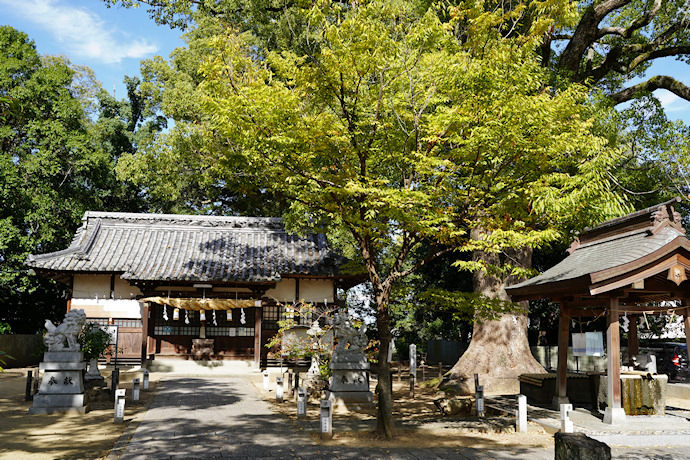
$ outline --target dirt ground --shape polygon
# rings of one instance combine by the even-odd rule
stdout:
[[[506,417],[488,417],[482,418],[472,417],[469,413],[464,416],[444,417],[434,403],[435,399],[440,398],[444,395],[431,388],[416,388],[413,398],[409,392],[409,384],[404,381],[400,383],[394,380],[394,419],[423,420],[427,422],[414,429],[397,429],[395,441],[389,441],[370,431],[355,431],[335,432],[332,440],[322,441],[319,434],[315,433],[311,436],[320,443],[331,446],[347,446],[389,448],[394,447],[472,447],[486,449],[511,446],[534,446],[546,448],[553,445],[553,437],[536,424],[529,422],[528,433],[515,433],[514,421]],[[297,423],[296,404],[293,400],[276,404],[274,390],[264,391],[262,384],[255,380],[254,384],[258,391],[280,411]],[[375,409],[367,411],[350,412],[336,411],[334,417],[374,421],[376,418]],[[320,407],[316,401],[310,401],[307,410],[307,419],[318,420]],[[431,418],[434,422],[428,423]]]
[[[124,367],[120,374],[120,388],[128,389],[125,408],[125,424],[115,424],[113,420],[114,412],[114,403],[108,394],[97,395],[90,403],[90,412],[83,414],[28,415],[32,402],[24,402],[27,369],[9,369],[0,374],[0,459],[54,459],[59,458],[100,459],[106,456],[127,426],[143,414],[153,397],[157,383],[153,374],[150,382],[149,391],[140,391],[140,402],[131,402],[132,379],[142,377],[141,372],[128,371]],[[101,371],[110,385],[110,370]]]

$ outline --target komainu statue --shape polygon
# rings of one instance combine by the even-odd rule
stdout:
[[[87,316],[83,310],[69,310],[66,315],[63,322],[56,327],[50,320],[46,320],[45,325],[48,332],[45,335],[43,340],[49,352],[58,351],[80,351],[80,345],[77,340],[77,338],[83,327]],[[67,346],[65,348],[65,342],[67,342]]]

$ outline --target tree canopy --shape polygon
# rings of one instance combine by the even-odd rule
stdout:
[[[128,157],[126,165],[151,178],[158,171],[146,167],[152,155],[159,161],[174,163],[177,153],[172,139],[193,139],[201,148],[195,152],[196,166],[228,184],[247,184],[285,199],[289,205],[284,215],[292,229],[334,231],[351,243],[368,274],[375,294],[381,357],[386,355],[390,339],[389,306],[390,292],[397,281],[451,250],[496,252],[508,247],[539,246],[558,238],[564,221],[598,218],[621,208],[621,200],[609,190],[607,171],[617,159],[617,152],[606,147],[606,140],[593,134],[593,111],[584,86],[573,84],[558,88],[548,87],[549,76],[533,51],[547,29],[571,17],[569,2],[530,6],[542,15],[520,34],[506,37],[501,30],[514,13],[487,9],[483,6],[452,8],[447,16],[432,8],[421,13],[407,1],[375,1],[354,5],[322,2],[303,11],[309,32],[303,48],[261,49],[251,35],[227,26],[204,38],[208,55],[198,73],[203,77],[194,92],[200,97],[194,121],[176,127],[144,155]],[[379,429],[391,436],[390,397],[384,380],[380,390]],[[491,232],[486,239],[470,239],[470,230],[481,227]],[[459,264],[468,269],[488,268],[480,262],[464,261]],[[461,25],[466,32],[460,36],[455,32]]]
[[[136,190],[119,182],[114,174],[114,163],[121,150],[104,148],[106,136],[98,137],[93,120],[100,109],[94,98],[102,89],[89,69],[75,67],[64,58],[38,55],[34,44],[27,35],[8,26],[1,26],[0,35],[0,200],[3,204],[0,213],[0,300],[4,308],[0,320],[9,322],[15,332],[37,332],[46,318],[61,317],[65,307],[65,289],[48,280],[30,275],[24,270],[23,263],[28,254],[66,248],[85,210],[140,210],[141,203]]]

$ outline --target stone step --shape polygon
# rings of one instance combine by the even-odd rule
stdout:
[[[239,375],[259,372],[259,368],[255,364],[253,360],[225,360],[221,361],[164,359],[147,360],[147,369],[151,372],[186,375]]]
[[[667,397],[671,397],[690,400],[690,384],[673,383],[667,385]]]

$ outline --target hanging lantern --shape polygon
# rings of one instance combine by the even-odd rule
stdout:
[[[179,308],[175,308],[173,312],[173,320],[175,320],[175,321],[179,320]]]
[[[231,322],[233,320],[232,311],[233,310],[230,309],[226,310],[226,318],[228,322]]]
[[[206,321],[206,317],[205,310],[200,310],[200,320],[202,321]]]

